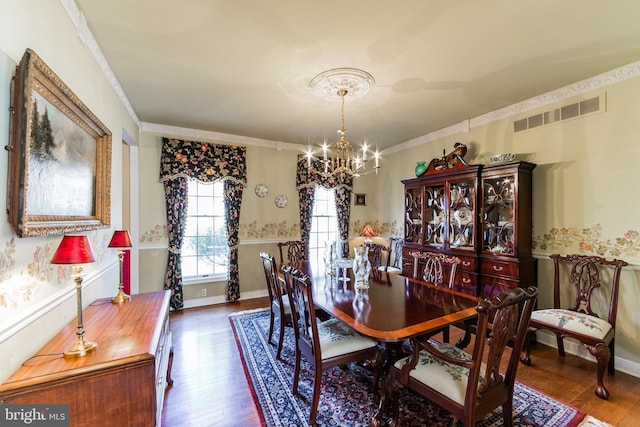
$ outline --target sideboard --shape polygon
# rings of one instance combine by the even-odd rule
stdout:
[[[170,369],[172,354],[171,331],[169,321],[169,291],[147,293],[132,295],[130,301],[122,304],[111,304],[111,298],[98,299],[82,311],[86,338],[96,342],[99,348],[83,357],[75,358],[64,358],[62,353],[75,342],[77,320],[72,321],[0,386],[0,404],[69,404],[70,426],[160,426],[165,387],[171,384]]]

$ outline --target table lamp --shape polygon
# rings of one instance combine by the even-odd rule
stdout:
[[[112,303],[117,304],[123,303],[129,301],[129,296],[124,293],[123,288],[123,270],[124,248],[128,248],[132,247],[132,243],[129,234],[127,230],[116,230],[113,235],[107,247],[118,248],[119,270],[119,289],[117,295],[112,299]]]
[[[375,237],[376,235],[375,231],[374,230],[371,225],[367,224],[366,224],[363,229],[359,236],[365,236],[365,241],[372,241],[371,237]]]
[[[82,268],[79,264],[94,262],[95,260],[89,241],[86,236],[80,235],[64,235],[50,262],[53,264],[72,264],[73,272],[75,276],[75,281],[77,305],[77,327],[75,344],[63,353],[65,358],[72,358],[84,356],[97,348],[97,343],[85,339],[82,312]]]

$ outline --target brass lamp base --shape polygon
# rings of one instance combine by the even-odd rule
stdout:
[[[78,336],[74,345],[63,353],[65,358],[73,358],[85,356],[88,353],[95,350],[98,346],[96,342],[89,341],[84,338],[84,336]]]
[[[112,298],[111,302],[114,304],[120,304],[129,301],[130,297],[126,294],[123,291],[122,287],[120,287],[118,292],[116,296]]]

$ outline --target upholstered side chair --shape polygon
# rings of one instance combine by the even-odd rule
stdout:
[[[297,262],[307,259],[305,246],[303,242],[299,240],[290,240],[292,241],[278,242],[277,245],[279,249],[280,259],[280,265],[284,265],[286,263],[294,264]],[[285,252],[284,252],[283,248],[286,248],[286,259],[284,256]]]
[[[564,338],[568,337],[580,341],[597,360],[597,382],[594,394],[606,401],[610,395],[604,384],[604,373],[606,369],[611,376],[615,373],[615,332],[621,269],[628,263],[619,259],[607,260],[599,256],[573,255],[562,256],[554,253],[551,257],[554,263],[554,308],[537,310],[532,313],[529,336],[526,341],[521,359],[524,364],[531,365],[530,355],[532,336],[536,330],[544,329],[553,332],[556,336],[559,355],[565,356]],[[602,273],[606,268],[611,278],[609,286],[604,287],[601,278]],[[603,311],[598,314],[596,307],[601,307]],[[568,270],[568,277],[560,273]],[[563,264],[570,264],[570,270]],[[562,296],[566,297],[563,304]]]
[[[469,353],[447,343],[440,344],[421,337],[412,338],[412,352],[410,356],[400,359],[391,366],[385,381],[385,386],[380,402],[378,411],[371,422],[371,426],[380,426],[388,406],[392,407],[392,425],[396,425],[400,412],[399,390],[407,386],[449,412],[465,426],[473,426],[497,408],[502,406],[503,426],[513,426],[512,410],[516,373],[519,363],[519,355],[526,335],[530,317],[538,291],[534,286],[527,289],[519,288],[500,294],[491,300],[483,299],[478,304],[477,332],[473,344],[473,351]],[[503,357],[508,357],[506,372],[499,371]],[[513,342],[511,352],[504,352],[512,338]]]
[[[320,395],[322,372],[332,367],[355,361],[361,361],[366,360],[374,368],[374,377],[372,386],[374,393],[378,393],[378,381],[382,367],[382,356],[375,341],[358,333],[339,320],[332,317],[324,321],[318,321],[313,298],[312,285],[308,276],[291,266],[285,265],[282,269],[290,298],[293,318],[296,347],[295,352],[295,364],[293,382],[293,392],[297,394],[301,368],[301,356],[305,357],[313,372],[313,397],[310,405],[309,424],[314,426]]]
[[[275,258],[269,252],[261,252],[260,255],[262,261],[269,295],[270,304],[270,319],[268,341],[271,344],[275,323],[278,322],[279,331],[276,358],[280,360],[283,343],[285,330],[285,325],[292,326],[292,320],[290,302],[283,283],[279,279]]]

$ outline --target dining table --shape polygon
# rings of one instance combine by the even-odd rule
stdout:
[[[447,325],[467,323],[477,317],[476,307],[479,301],[477,297],[444,287],[438,286],[398,274],[391,274],[379,270],[371,272],[368,283],[368,289],[358,289],[352,269],[348,267],[346,276],[339,267],[332,270],[333,274],[328,274],[323,265],[310,261],[300,261],[294,266],[310,277],[313,288],[313,296],[315,305],[322,310],[340,320],[361,334],[379,342],[383,355],[386,368],[403,356],[402,343],[411,337],[435,333]]]

